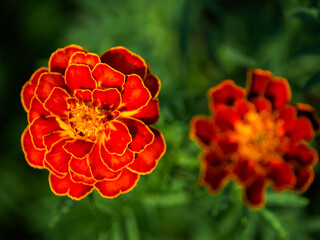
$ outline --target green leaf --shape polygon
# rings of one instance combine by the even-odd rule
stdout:
[[[280,239],[285,240],[289,240],[287,232],[277,217],[270,211],[266,209],[263,209],[259,211],[260,214],[263,218],[269,225],[277,235],[279,238]]]
[[[267,206],[286,207],[290,207],[299,208],[304,207],[309,204],[309,200],[306,198],[293,193],[283,193],[279,194],[279,193],[268,192],[267,197]]]
[[[71,199],[68,197],[62,197],[55,210],[52,217],[50,222],[49,225],[50,228],[54,228],[61,218],[63,216],[67,214],[75,205],[76,201]]]
[[[310,22],[319,23],[319,10],[316,8],[300,8],[295,11],[294,11],[292,15],[297,18],[303,21]]]
[[[139,230],[137,224],[137,223],[133,210],[130,208],[126,209],[125,214],[126,219],[127,235],[129,240],[138,240],[140,239],[139,234]]]
[[[146,195],[143,199],[144,203],[149,205],[153,205],[165,207],[171,206],[184,204],[184,203],[188,202],[189,199],[186,193],[182,192],[178,192],[176,193],[156,194],[152,194]]]
[[[305,85],[303,89],[305,91],[307,91],[314,87],[320,83],[320,72],[318,72],[310,78]]]

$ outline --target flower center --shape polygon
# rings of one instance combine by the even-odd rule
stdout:
[[[71,111],[69,119],[69,122],[75,133],[75,135],[79,136],[85,139],[95,140],[98,135],[107,128],[108,121],[110,121],[117,117],[119,113],[110,111],[111,110],[102,109],[92,105],[92,103],[82,102],[78,102],[73,106],[71,107]]]
[[[275,120],[273,116],[265,112],[258,113],[251,111],[245,115],[244,121],[239,123],[235,124],[236,137],[239,144],[239,149],[241,156],[261,162],[269,161],[267,160],[275,157],[280,155],[279,148],[280,144],[279,131],[279,124]]]

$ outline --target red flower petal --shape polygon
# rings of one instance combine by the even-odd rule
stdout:
[[[154,139],[154,135],[147,125],[146,125],[141,121],[136,119],[124,118],[118,119],[127,126],[129,130],[132,140],[128,148],[132,151],[135,152],[140,152],[148,146]]]
[[[227,182],[229,179],[229,171],[228,171],[225,169],[216,169],[209,166],[206,169],[203,174],[204,175],[201,181],[202,183],[202,185],[209,187],[211,191],[216,192],[220,190]]]
[[[215,107],[220,104],[228,105],[229,106],[233,106],[236,101],[244,97],[245,93],[243,88],[239,87],[231,80],[226,80],[221,83],[215,87],[210,89],[208,92],[208,96],[212,99],[213,106]]]
[[[287,105],[282,108],[281,109],[279,112],[279,119],[285,120],[284,121],[284,122],[288,122],[294,120],[296,118],[297,112],[296,108],[291,105]]]
[[[68,108],[67,99],[71,97],[70,96],[67,92],[67,91],[58,87],[55,87],[44,103],[44,107],[50,111],[53,114],[60,117],[68,117],[70,111]]]
[[[31,106],[28,115],[28,122],[31,123],[32,123],[33,120],[39,117],[45,117],[45,116],[50,114],[44,107],[42,103],[36,98],[33,98],[31,102]]]
[[[82,100],[83,101],[88,102],[92,101],[92,92],[91,90],[81,89],[77,89],[75,90],[73,95],[78,98]]]
[[[305,117],[301,117],[297,119],[289,122],[286,122],[283,127],[283,128],[285,132],[286,136],[288,136],[292,142],[295,142],[302,139],[309,140],[313,139],[314,135],[314,133],[311,122],[306,118]]]
[[[35,147],[39,149],[44,148],[43,137],[49,133],[50,133],[54,131],[61,130],[61,129],[58,123],[55,118],[56,117],[49,117],[47,118],[39,117],[32,122],[30,126],[30,133],[32,137],[32,140],[35,146]]]
[[[96,79],[98,87],[103,89],[110,88],[117,88],[120,92],[123,90],[123,86],[125,81],[125,75],[106,64],[101,63],[96,65],[92,72],[94,78]]]
[[[40,76],[39,81],[39,82],[35,91],[35,93],[38,99],[39,99],[43,104],[45,101],[49,96],[54,87],[60,87],[64,88],[65,86],[65,84],[64,79],[62,75],[58,73],[44,73]]]
[[[148,89],[151,94],[152,98],[156,98],[158,95],[160,91],[161,84],[159,79],[158,78],[158,77],[153,74],[152,73],[149,67],[148,68],[147,76],[143,81],[145,85]]]
[[[252,98],[259,96],[263,96],[265,92],[267,86],[269,82],[273,77],[271,72],[270,71],[266,71],[259,69],[255,69],[253,70],[248,72],[248,78],[247,82],[248,88],[247,86],[248,92],[248,97],[249,99]]]
[[[49,170],[49,172],[60,178],[61,178],[65,177],[68,173],[63,173],[63,174],[58,172],[50,165],[45,161],[43,162],[45,167],[45,168]]]
[[[237,163],[233,170],[239,181],[246,185],[256,174],[255,165],[252,161],[240,158]]]
[[[234,129],[234,125],[238,122],[241,121],[241,117],[239,113],[233,109],[229,108],[221,108],[217,110],[214,117],[214,124],[223,131],[232,130]]]
[[[23,133],[21,139],[22,148],[26,159],[28,164],[32,167],[42,169],[44,168],[43,162],[44,158],[45,150],[39,150],[35,148],[32,142],[30,133],[28,128],[26,128]]]
[[[68,142],[64,145],[64,149],[74,157],[76,158],[80,158],[80,159],[85,157],[90,153],[92,148],[94,144],[95,143],[79,139],[75,139],[69,142]]]
[[[50,72],[57,72],[62,74],[63,76],[65,72],[67,67],[68,67],[70,58],[75,52],[86,52],[86,50],[79,46],[75,45],[70,45],[63,48],[61,48],[55,51],[51,56],[49,60],[49,68]]]
[[[320,126],[319,120],[316,114],[314,109],[309,105],[307,104],[298,103],[297,105],[296,103],[296,107],[298,111],[298,117],[303,116],[307,117],[310,121],[312,124],[314,130],[317,131],[319,130]]]
[[[121,116],[125,117],[129,117],[136,118],[142,121],[146,124],[155,124],[158,120],[160,116],[160,112],[158,99],[153,99],[149,101],[147,105],[138,110],[132,111],[123,111],[121,112]]]
[[[114,120],[110,122],[106,130],[105,131],[104,145],[108,152],[112,154],[116,154],[121,155],[125,152],[129,144],[131,143],[132,139],[129,131],[127,127],[122,123]]]
[[[234,153],[238,150],[239,146],[238,142],[236,142],[228,136],[223,136],[216,140],[217,148],[218,146],[222,153],[222,154],[226,156],[230,155]]]
[[[316,164],[318,160],[318,156],[317,151],[311,148],[308,148],[305,144],[302,144],[298,145],[294,145],[287,148],[286,153],[284,156],[284,157],[287,161],[294,162],[300,165],[301,166],[305,167],[309,165],[314,165]]]
[[[110,180],[118,178],[121,173],[121,171],[117,172],[114,172],[109,169],[102,161],[100,155],[100,144],[102,143],[96,143],[93,148],[92,152],[89,154],[88,159],[88,163],[91,170],[92,175],[95,180],[98,181],[106,180],[106,179]]]
[[[101,195],[107,198],[113,198],[119,195],[119,194],[128,192],[134,188],[137,183],[139,179],[139,175],[130,171],[127,169],[123,169],[121,174],[120,177],[115,180],[107,180],[100,182],[95,183],[95,187]]]
[[[92,77],[90,69],[87,65],[79,65],[73,64],[75,65],[69,65],[66,71],[66,83],[68,87],[71,91],[72,93],[77,89],[96,89],[97,84],[93,77]]]
[[[254,208],[258,208],[262,207],[265,203],[264,193],[266,184],[265,178],[261,176],[256,176],[255,178],[250,185],[247,186],[245,190],[245,197],[244,195],[245,200],[248,204],[250,206]]]
[[[150,129],[151,129],[155,137],[153,142],[149,145],[141,152],[137,154],[136,153],[136,158],[133,163],[132,163],[127,167],[131,170],[140,174],[148,174],[153,171],[157,164],[160,158],[162,157],[166,150],[166,146],[164,138],[159,130],[156,129],[151,127]]]
[[[255,98],[251,100],[255,107],[257,111],[257,112],[266,111],[269,113],[272,111],[272,106],[270,102],[270,101],[263,97],[258,97],[256,98]]]
[[[252,108],[252,103],[251,103],[245,99],[243,98],[244,99],[239,99],[235,104],[235,109],[243,119],[245,115],[251,110],[252,110],[253,106]]]
[[[83,64],[89,66],[91,70],[99,63],[100,63],[100,59],[98,55],[91,53],[79,52],[75,52],[71,57],[69,63],[70,64]]]
[[[139,56],[133,53],[127,49],[123,47],[114,47],[102,54],[100,58],[101,58],[101,62],[105,63],[109,65],[115,69],[127,75],[134,74],[139,75],[143,80],[146,76],[147,70],[147,65],[145,61]]]
[[[134,161],[134,154],[130,149],[126,150],[124,154],[120,156],[115,154],[111,154],[105,149],[103,145],[101,145],[101,147],[100,152],[102,161],[113,171],[118,171],[122,169]]]
[[[283,190],[287,188],[291,188],[295,183],[296,181],[295,176],[291,168],[288,164],[281,162],[271,162],[269,167],[268,174],[268,178],[272,180],[273,185],[276,190],[279,191]]]
[[[44,146],[45,145],[47,150],[50,151],[52,146],[53,145],[62,139],[65,138],[69,137],[68,132],[63,130],[61,131],[55,131],[48,134],[43,137]]]
[[[208,165],[212,167],[213,168],[217,168],[225,167],[228,162],[227,158],[217,151],[218,150],[212,151],[211,149],[209,150],[203,154],[202,153],[201,159],[203,159],[206,163]]]
[[[67,153],[63,147],[65,144],[67,139],[62,139],[62,140],[53,145],[50,151],[45,154],[45,161],[57,172],[63,174],[68,172],[69,161],[71,160],[71,154]]]
[[[48,69],[42,67],[35,71],[28,82],[26,82],[22,88],[21,93],[21,101],[25,111],[28,111],[30,109],[31,103],[32,98],[33,100],[35,90],[37,85],[38,85],[38,82],[41,75],[42,74],[48,71]]]
[[[70,171],[70,177],[72,181],[78,183],[82,183],[84,184],[93,186],[96,181],[91,177],[92,178],[88,178],[83,176],[76,173],[71,170]]]
[[[289,84],[287,80],[287,79],[278,77],[280,78],[274,78],[274,80],[270,80],[267,86],[265,93],[265,97],[269,99],[272,103],[274,108],[279,109],[281,109],[285,104],[291,100],[291,92]]]
[[[122,96],[122,111],[130,111],[139,109],[146,105],[150,101],[151,97],[150,93],[146,87],[144,85],[140,77],[136,75],[129,75],[126,80],[123,91]]]
[[[117,109],[119,106],[121,102],[121,96],[118,90],[114,88],[108,88],[110,89],[100,90],[94,90],[92,95],[93,103],[93,104],[99,108],[102,108],[110,110]]]
[[[303,168],[305,169],[300,169],[300,170],[296,172],[297,181],[294,189],[297,191],[302,192],[306,190],[310,185],[313,182],[314,178],[314,173],[312,169],[313,168]]]
[[[68,195],[71,199],[76,200],[80,200],[82,199],[92,192],[93,188],[92,186],[87,185],[80,183],[76,183],[71,180],[69,175],[64,176],[66,177],[60,178],[50,173],[49,176],[49,182],[51,190],[57,195],[60,196]]]
[[[195,116],[191,121],[190,127],[191,129],[190,134],[190,138],[198,140],[199,142],[205,146],[209,146],[210,144],[211,139],[213,139],[215,135],[214,128],[213,130],[213,125],[210,118],[202,116]]]
[[[69,169],[74,172],[87,178],[91,178],[92,176],[92,172],[91,174],[90,168],[88,164],[87,157],[85,157],[81,159],[79,159],[72,157],[69,163]]]

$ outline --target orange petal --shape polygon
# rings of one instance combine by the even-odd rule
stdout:
[[[287,137],[293,142],[294,142],[298,141],[302,139],[307,140],[312,140],[314,136],[314,133],[311,122],[305,117],[301,117],[299,118],[289,122],[286,122],[283,127],[284,130]]]
[[[43,169],[44,167],[43,161],[44,159],[45,150],[39,150],[35,148],[32,142],[30,133],[28,128],[26,128],[23,133],[21,137],[21,142],[23,151],[28,164],[33,167],[36,168]]]
[[[110,122],[106,130],[105,131],[104,145],[108,152],[112,154],[116,154],[121,155],[125,152],[129,144],[131,143],[132,139],[129,131],[127,127],[122,123],[114,120]]]
[[[120,93],[123,89],[123,87],[125,80],[125,75],[106,64],[101,63],[96,65],[92,72],[94,78],[96,79],[98,87],[103,89],[112,88],[117,88]]]
[[[147,174],[153,171],[161,157],[162,157],[166,150],[166,146],[164,138],[160,131],[156,129],[151,127],[151,129],[155,137],[153,142],[149,145],[141,152],[137,154],[136,153],[136,158],[133,163],[132,163],[127,167],[131,170],[140,174]]]
[[[255,178],[250,185],[247,185],[245,190],[245,194],[244,198],[248,205],[253,208],[261,208],[265,203],[265,198],[264,194],[265,194],[266,181],[265,177],[261,176],[256,176]]]
[[[70,45],[63,48],[57,49],[51,56],[49,60],[49,68],[50,72],[57,72],[62,74],[63,76],[69,64],[69,61],[72,55],[76,52],[86,52],[86,50],[79,46],[75,45]]]
[[[50,151],[52,146],[53,145],[62,139],[65,138],[69,137],[68,132],[63,130],[61,131],[57,131],[51,132],[44,136],[43,139],[44,145],[45,145],[47,150]]]
[[[272,111],[272,106],[269,100],[263,97],[257,97],[251,100],[251,101],[254,105],[257,111],[257,112],[266,111],[269,113]]]
[[[318,156],[317,151],[316,151],[313,149],[308,147],[304,144],[301,144],[297,145],[289,146],[286,150],[286,152],[283,158],[290,162],[294,162],[298,164],[303,167],[314,165],[316,164],[318,160]]]
[[[43,137],[46,135],[52,132],[59,130],[61,130],[59,123],[56,121],[55,117],[46,117],[48,118],[39,117],[32,122],[30,126],[30,133],[32,137],[32,140],[36,148],[40,149],[46,147],[44,146]]]
[[[296,108],[291,105],[287,105],[282,108],[281,109],[279,112],[279,119],[285,120],[284,121],[284,122],[288,122],[294,120],[296,118],[297,112]]]
[[[153,75],[149,67],[148,68],[147,76],[144,80],[143,78],[143,81],[145,85],[148,89],[151,94],[152,98],[156,98],[158,96],[160,89],[161,85],[160,81],[157,76]]]
[[[122,96],[122,101],[121,110],[124,111],[131,111],[139,109],[146,105],[150,101],[151,97],[149,90],[144,86],[143,82],[139,76],[135,75],[129,75],[126,80],[123,91]]]
[[[91,174],[90,168],[88,164],[88,160],[87,157],[85,157],[81,159],[76,158],[72,157],[69,163],[69,169],[76,173],[85,177],[90,178],[92,177],[92,172]]]
[[[59,173],[64,174],[68,172],[69,162],[71,159],[71,154],[67,153],[63,147],[65,144],[67,139],[63,139],[61,140],[52,146],[51,150],[45,154],[45,160],[55,171]]]
[[[74,96],[81,100],[88,102],[92,101],[92,92],[91,90],[81,89],[76,89],[74,92]]]
[[[196,116],[192,118],[190,125],[190,130],[191,128],[190,134],[190,138],[198,140],[200,143],[201,144],[205,146],[209,146],[210,145],[210,141],[215,137],[215,133],[214,130],[213,125],[210,118],[209,117],[201,116]]]
[[[215,87],[211,88],[208,92],[208,96],[212,99],[213,108],[221,104],[231,106],[233,106],[236,101],[244,97],[245,93],[244,89],[238,86],[231,80],[226,80],[221,83]]]
[[[134,154],[130,149],[126,150],[124,154],[120,156],[116,154],[111,154],[105,149],[103,145],[101,145],[100,153],[102,161],[113,171],[118,171],[122,169],[134,161]]]
[[[121,116],[126,117],[131,117],[136,118],[142,121],[146,124],[155,124],[158,120],[160,116],[160,112],[158,99],[153,99],[149,101],[147,105],[135,111],[122,111]]]
[[[96,181],[109,180],[110,180],[118,178],[121,173],[121,171],[115,172],[111,171],[102,161],[100,155],[100,144],[102,143],[96,143],[93,148],[92,152],[89,154],[88,159],[88,164],[90,168],[93,177]]]
[[[70,171],[70,177],[72,181],[78,183],[82,183],[84,184],[93,186],[96,181],[92,178],[94,177],[88,178],[83,176],[76,173],[71,170]]]
[[[79,65],[73,64],[75,65],[69,65],[66,71],[66,83],[68,87],[71,91],[73,94],[76,89],[96,89],[97,84],[93,77],[92,77],[90,69],[87,65]]]
[[[134,188],[137,183],[139,179],[139,175],[128,170],[127,168],[123,169],[121,174],[120,177],[115,180],[107,180],[95,183],[95,187],[102,196],[108,198],[113,198],[119,195],[120,194],[128,192]]]
[[[136,74],[140,76],[142,80],[146,77],[147,69],[147,65],[145,61],[138,55],[133,53],[127,49],[123,47],[114,47],[103,53],[100,58],[101,62],[105,63],[109,65],[113,68],[122,73],[128,75],[132,74]]]
[[[91,70],[99,63],[100,63],[100,59],[99,56],[93,53],[77,52],[75,52],[71,57],[69,63],[70,64],[83,64],[89,66]]]
[[[67,99],[71,97],[70,96],[64,89],[57,87],[55,87],[50,94],[44,103],[44,107],[49,110],[52,114],[57,116],[60,117],[68,117],[70,112],[70,111],[68,108]]]
[[[291,188],[296,182],[296,179],[292,169],[289,165],[283,162],[271,162],[268,171],[268,178],[271,179],[274,188],[278,191]]]
[[[150,144],[151,144],[154,139],[154,135],[147,125],[146,125],[141,121],[136,119],[130,118],[120,118],[122,119],[118,119],[127,126],[129,130],[132,140],[129,146],[129,149],[134,152],[140,152]]]
[[[50,114],[44,107],[42,103],[36,98],[33,98],[31,102],[31,105],[30,110],[28,114],[28,122],[31,123],[32,123],[33,120],[39,117],[44,117]]]
[[[291,100],[291,92],[289,84],[287,80],[287,79],[278,77],[280,78],[275,78],[272,80],[270,80],[267,86],[265,93],[265,97],[269,99],[271,102],[274,108],[279,109],[281,109],[285,104]]]
[[[43,73],[40,77],[39,82],[35,91],[35,93],[38,99],[43,103],[45,102],[45,101],[49,96],[50,95],[53,88],[58,87],[65,88],[65,85],[64,78],[61,74],[57,73]]]
[[[80,158],[80,159],[85,157],[90,153],[92,148],[94,144],[93,142],[83,140],[79,139],[75,139],[69,142],[68,142],[64,145],[64,149],[74,157],[76,158]]]
[[[120,93],[117,89],[113,88],[109,88],[109,89],[102,90],[98,89],[94,90],[92,95],[93,103],[93,104],[99,108],[103,108],[109,110],[117,109],[119,106],[121,102],[121,97]]]
[[[31,77],[28,82],[26,82],[22,88],[21,94],[21,98],[22,104],[26,112],[27,111],[29,110],[31,105],[31,101],[34,96],[34,94],[36,87],[38,84],[39,79],[41,75],[42,74],[48,71],[48,69],[46,68],[39,68],[39,69],[35,71]]]
[[[265,92],[267,86],[269,82],[273,77],[271,72],[270,71],[266,71],[259,69],[253,69],[255,70],[248,71],[247,84],[248,93],[248,97],[249,99],[254,98],[258,96],[263,96]]]
[[[59,196],[63,196],[68,195],[71,199],[76,200],[80,200],[82,199],[92,192],[93,188],[92,186],[74,182],[70,179],[70,175],[66,175],[65,177],[61,178],[58,177],[51,173],[49,175],[49,181],[50,187],[53,192],[54,193]]]

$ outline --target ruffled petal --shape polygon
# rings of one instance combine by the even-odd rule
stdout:
[[[234,168],[234,170],[233,170],[238,180],[239,181],[245,185],[251,182],[252,178],[253,177],[254,177],[256,172],[255,168],[255,164],[251,161],[246,159],[240,158]]]
[[[28,122],[31,123],[32,123],[33,120],[39,117],[44,117],[50,114],[44,107],[42,103],[36,98],[33,98],[31,102],[30,112],[29,110],[28,115]]]
[[[156,98],[158,95],[160,91],[161,85],[161,83],[158,77],[151,73],[150,67],[148,67],[147,77],[143,80],[145,85],[148,89],[151,94],[152,98]]]
[[[47,150],[50,151],[52,146],[59,141],[64,138],[67,138],[71,136],[69,136],[67,131],[61,130],[63,131],[57,131],[51,132],[44,136],[43,139],[44,144]]]
[[[69,175],[70,173],[70,177],[72,181],[78,183],[82,183],[84,184],[93,186],[96,181],[92,178],[94,177],[88,178],[83,176],[76,173],[71,170],[70,169]]]
[[[83,159],[77,159],[79,158],[72,157],[70,161],[69,162],[69,169],[74,172],[85,177],[90,178],[92,177],[92,172],[91,174],[90,168],[88,164],[87,157],[81,158]]]
[[[120,118],[122,119],[118,119],[127,126],[129,130],[132,140],[128,148],[132,151],[137,153],[142,151],[144,149],[150,144],[151,144],[154,139],[154,135],[147,125],[146,125],[141,121],[136,119],[130,118]]]
[[[149,101],[148,104],[140,109],[133,111],[123,111],[121,112],[121,116],[125,117],[129,117],[136,118],[142,121],[146,124],[154,124],[159,120],[160,114],[159,103],[158,99],[153,99]]]
[[[107,180],[95,183],[95,187],[102,196],[108,198],[113,198],[119,195],[120,194],[128,192],[134,188],[137,183],[139,179],[139,174],[134,173],[129,170],[125,168],[126,169],[123,169],[120,176],[115,180]]]
[[[215,87],[210,89],[208,92],[208,96],[212,99],[213,108],[220,104],[231,106],[233,106],[236,101],[244,97],[245,93],[244,89],[240,87],[239,87],[231,80],[226,80],[221,83]]]
[[[298,145],[294,145],[287,148],[284,157],[285,160],[289,162],[293,162],[303,167],[305,167],[309,165],[314,165],[316,164],[318,160],[318,156],[317,151],[316,151],[313,149],[308,147],[304,144],[300,144]]]
[[[63,196],[68,195],[71,199],[76,200],[80,200],[82,199],[92,192],[94,188],[92,186],[74,182],[70,179],[70,175],[66,175],[65,177],[60,178],[50,173],[49,176],[49,182],[52,192],[59,196]]]
[[[69,115],[70,110],[68,108],[67,99],[71,97],[70,96],[67,92],[67,91],[61,88],[57,87],[55,87],[44,103],[44,107],[48,110],[54,115],[58,116],[59,117],[68,117]]]
[[[37,85],[38,85],[39,77],[40,79],[41,74],[48,72],[48,69],[42,67],[35,71],[31,77],[28,82],[26,82],[22,88],[21,93],[21,101],[25,111],[27,111],[29,110],[31,105],[31,101],[34,97],[34,93]]]
[[[283,162],[271,162],[267,174],[269,179],[271,179],[274,188],[278,191],[279,191],[290,188],[296,183],[296,179],[293,171],[291,167],[287,164]]]
[[[94,90],[92,95],[93,103],[93,104],[99,108],[101,108],[109,110],[113,110],[118,108],[121,102],[121,97],[120,93],[117,89],[113,88],[103,90],[99,89]]]
[[[256,176],[252,182],[248,185],[246,186],[244,198],[248,205],[252,207],[253,208],[260,208],[265,204],[265,200],[264,195],[266,185],[266,181],[265,177],[261,176]]]
[[[116,172],[112,171],[103,163],[101,158],[100,155],[100,144],[102,143],[96,143],[93,148],[92,152],[89,154],[88,159],[88,164],[90,168],[93,178],[97,181],[108,180],[106,179],[110,180],[118,178],[121,172],[121,171]]]
[[[64,145],[64,149],[74,157],[76,158],[80,158],[81,159],[85,157],[90,153],[94,143],[90,141],[87,141],[79,139],[75,139],[73,140],[68,142]]]
[[[151,95],[148,89],[144,86],[143,82],[139,76],[135,75],[129,75],[126,80],[123,91],[122,95],[122,99],[121,110],[124,111],[131,111],[139,109],[146,105],[150,101],[151,97]]]
[[[215,116],[214,117],[214,122],[215,124],[220,130],[225,131],[230,130],[234,130],[235,124],[241,121],[241,117],[239,113],[235,110],[230,108],[219,108],[216,112]]]
[[[289,122],[286,122],[283,127],[284,131],[286,135],[291,141],[293,143],[297,141],[302,139],[307,140],[312,140],[314,136],[314,133],[311,122],[305,117],[301,117],[299,118]]]
[[[77,89],[96,89],[97,84],[93,77],[92,77],[90,69],[87,65],[80,65],[72,64],[74,65],[69,65],[66,71],[66,83],[72,94]]]
[[[67,153],[63,147],[66,142],[67,139],[62,139],[62,140],[53,145],[50,151],[45,154],[45,160],[55,171],[59,173],[64,174],[68,172],[69,161],[71,160],[71,154]]]
[[[92,92],[91,90],[81,89],[76,89],[74,92],[74,96],[81,100],[82,100],[86,102],[91,102],[92,100]]]
[[[131,143],[132,139],[129,131],[127,127],[123,123],[114,120],[110,122],[106,130],[105,131],[104,145],[108,152],[112,154],[116,154],[121,155],[125,152],[129,144]]]
[[[212,192],[216,192],[220,190],[227,182],[229,180],[230,174],[228,170],[224,168],[219,169],[213,168],[208,165],[205,164],[203,167],[202,173],[201,184],[208,187]]]
[[[271,102],[267,99],[263,97],[257,97],[251,100],[255,107],[258,113],[259,112],[266,111],[266,112],[271,113],[272,109],[272,107]]]
[[[58,122],[56,121],[55,117],[46,117],[48,118],[39,117],[32,122],[30,126],[30,133],[32,137],[32,141],[34,144],[36,148],[41,149],[45,147],[44,145],[43,138],[46,135],[50,133],[61,129]]]
[[[93,53],[77,52],[75,52],[71,57],[69,63],[70,64],[83,64],[89,66],[89,68],[92,70],[99,62],[100,64],[100,60],[99,56]]]
[[[43,159],[44,161],[45,150],[39,150],[35,148],[32,142],[30,133],[28,128],[26,128],[23,133],[21,137],[21,141],[22,147],[27,163],[32,167],[42,169],[44,168]]]
[[[153,171],[161,157],[163,156],[166,150],[166,146],[164,138],[160,131],[152,127],[150,128],[155,136],[153,142],[149,145],[141,152],[137,154],[135,159],[133,163],[132,163],[127,167],[132,171],[141,174],[148,174]]]
[[[291,105],[288,105],[284,106],[284,107],[280,109],[279,113],[279,117],[277,118],[284,120],[284,122],[289,122],[295,119],[296,119],[297,113],[297,112],[296,108]]]
[[[69,61],[72,55],[76,52],[86,52],[86,50],[79,46],[75,45],[70,45],[63,48],[57,49],[51,56],[49,60],[49,68],[50,72],[57,72],[62,74],[63,76],[69,64]]]
[[[103,53],[100,58],[101,62],[105,63],[109,65],[113,68],[117,70],[126,75],[135,74],[140,75],[141,79],[145,79],[148,67],[146,63],[141,57],[136,54],[133,53],[127,49],[123,47],[114,47]]]
[[[61,74],[57,73],[43,73],[40,77],[39,82],[35,91],[35,93],[38,99],[43,103],[44,103],[51,93],[53,89],[53,88],[58,87],[65,88],[65,85],[64,78]]]
[[[102,161],[108,166],[111,170],[116,172],[122,169],[134,161],[134,154],[130,149],[126,150],[124,154],[120,156],[116,154],[111,154],[107,151],[103,145],[101,145],[100,153]]]
[[[106,64],[101,63],[96,65],[92,72],[93,77],[96,79],[98,87],[104,89],[110,88],[114,88],[118,89],[118,91],[122,92],[124,83],[125,81],[125,75]]]
[[[199,143],[205,146],[209,146],[210,144],[211,138],[212,140],[215,136],[213,125],[210,118],[209,117],[201,116],[196,116],[192,118],[190,126],[191,131],[190,132],[190,137],[191,139],[195,139],[199,141]]]
[[[263,96],[266,90],[267,86],[269,82],[273,77],[272,73],[270,71],[266,71],[259,69],[253,69],[255,70],[248,71],[247,84],[248,93],[248,97],[249,99],[254,98],[258,96]]]
[[[308,118],[312,124],[314,131],[318,131],[320,127],[319,119],[316,114],[315,110],[310,105],[306,104],[298,103],[297,105],[296,103],[297,113],[298,117],[303,116]]]
[[[269,81],[265,92],[265,97],[269,99],[272,103],[273,107],[277,109],[281,109],[285,104],[291,100],[291,92],[289,84],[287,80],[288,79],[277,77],[279,78],[273,78],[275,79]]]
[[[296,176],[297,180],[296,184],[294,188],[297,191],[302,192],[306,190],[310,185],[313,182],[314,178],[314,173],[313,169],[309,167],[310,168],[304,168],[297,171],[296,172]]]
[[[204,160],[206,167],[207,165],[213,168],[220,168],[225,167],[228,162],[228,161],[225,156],[224,156],[215,149],[216,150],[209,149],[201,155],[201,158],[203,162]]]

